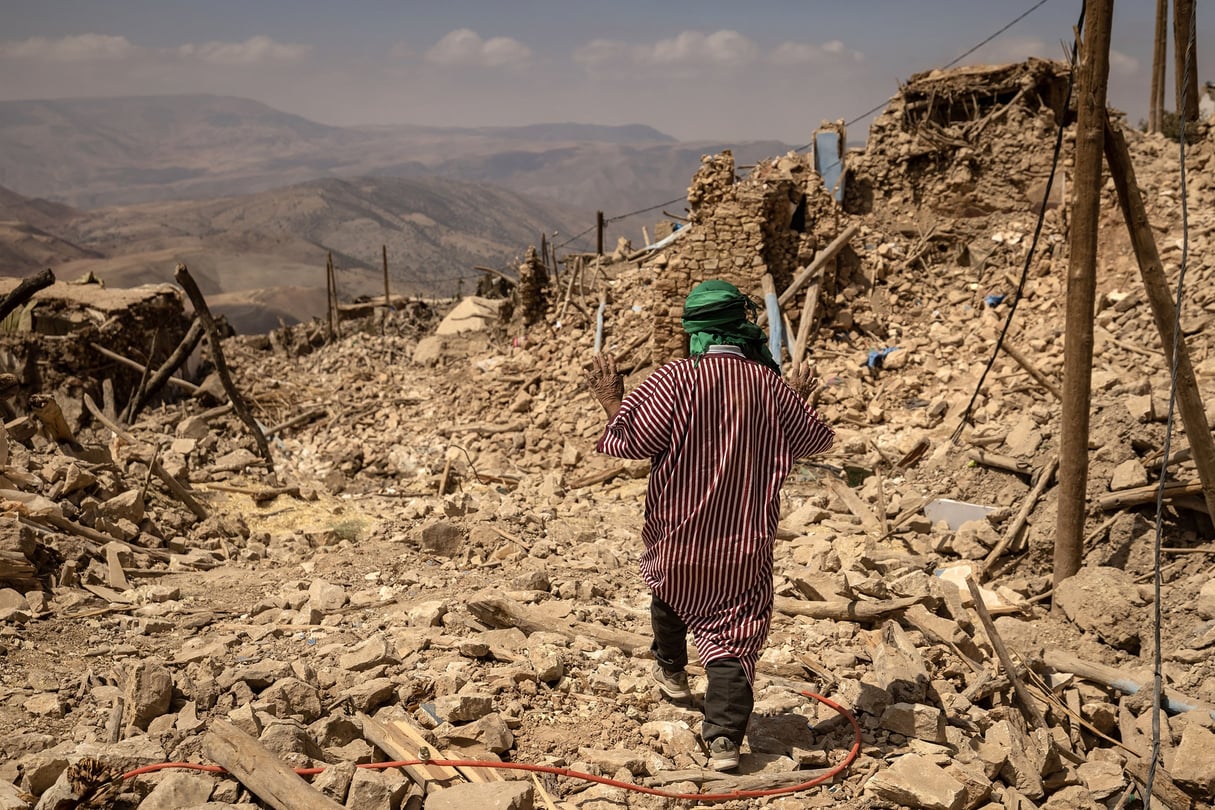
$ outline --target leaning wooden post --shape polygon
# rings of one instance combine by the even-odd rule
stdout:
[[[55,280],[52,270],[48,268],[22,280],[14,289],[0,300],[0,322],[14,310],[25,303],[38,291],[53,284]]]
[[[1215,446],[1205,414],[1205,410],[1184,336],[1174,330],[1178,316],[1171,296],[1123,134],[1120,129],[1113,126],[1107,115],[1104,122],[1104,151],[1115,185],[1165,354],[1166,360],[1177,359],[1176,385],[1179,408],[1198,474],[1203,486],[1203,496],[1210,518],[1215,522]]]
[[[192,321],[186,333],[174,351],[152,377],[139,398],[127,422],[133,424],[139,413],[167,382],[172,375],[185,361],[194,350],[203,337],[203,328],[200,320],[196,316]]]
[[[849,243],[852,236],[856,234],[860,227],[859,223],[853,223],[824,248],[817,252],[812,262],[806,268],[801,269],[779,297],[778,302],[783,307],[787,305],[806,282],[812,278]],[[757,321],[762,326],[767,320],[767,312],[761,312]]]
[[[272,475],[274,472],[274,463],[267,441],[260,427],[250,412],[243,398],[233,381],[221,348],[218,329],[201,292],[184,264],[178,264],[175,273],[176,280],[185,290],[193,305],[197,316],[204,326],[221,382],[237,414],[248,427],[253,435],[260,454]]]
[[[1066,314],[1064,377],[1062,391],[1058,515],[1053,561],[1053,580],[1056,584],[1078,572],[1082,562],[1088,467],[1088,453],[1097,245],[1102,167],[1103,131],[1106,106],[1113,0],[1088,0],[1084,23],[1085,37],[1081,45],[1078,77],[1076,143]]]
[[[820,293],[820,283],[822,278],[821,273],[812,280],[807,288],[801,315],[798,324],[792,359],[792,368],[796,369],[800,367],[804,358],[807,354],[814,324],[817,317],[817,309]]]

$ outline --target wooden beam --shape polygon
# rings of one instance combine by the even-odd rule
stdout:
[[[343,806],[311,787],[303,778],[256,740],[227,721],[214,721],[203,739],[202,750],[204,755],[224,768],[246,788],[275,810],[343,810]]]
[[[860,223],[853,223],[824,248],[818,252],[812,262],[798,273],[790,284],[777,300],[783,308],[797,293],[805,283],[814,278],[829,261],[846,246],[852,237],[856,234],[860,227]],[[757,322],[762,325],[766,319],[766,313],[760,313]]]
[[[1104,150],[1137,259],[1140,271],[1167,360],[1176,359],[1176,389],[1179,409],[1201,483],[1208,513],[1215,521],[1215,445],[1205,413],[1205,409],[1184,335],[1176,328],[1178,316],[1168,285],[1123,133],[1112,124],[1107,114],[1104,120]]]
[[[274,471],[274,462],[266,439],[260,427],[249,411],[244,399],[233,381],[222,351],[218,329],[204,298],[199,288],[190,275],[186,265],[178,264],[175,273],[176,280],[186,291],[206,331],[216,368],[224,388],[236,412],[252,433],[259,451],[272,475]]]

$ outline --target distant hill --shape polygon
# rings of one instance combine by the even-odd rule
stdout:
[[[55,228],[76,217],[79,212],[68,206],[43,199],[26,197],[0,185],[0,221],[19,222],[39,228]]]
[[[571,123],[541,124],[518,127],[446,128],[415,126],[330,127],[246,99],[207,95],[160,96],[0,102],[0,182],[18,192],[86,208],[166,200],[198,199],[253,193],[325,177],[389,176],[406,177],[441,176],[494,185],[615,216],[683,195],[702,155],[732,147],[740,164],[786,152],[791,146],[772,141],[742,144],[680,142],[646,125],[607,126]]]
[[[390,287],[395,294],[446,295],[472,290],[481,274],[472,267],[480,265],[513,270],[527,246],[539,243],[541,234],[557,229],[567,233],[582,222],[593,221],[593,213],[528,198],[500,188],[443,179],[374,177],[317,180],[267,192],[201,201],[154,203],[87,211],[70,224],[69,236],[96,253],[63,262],[55,271],[68,278],[92,272],[113,286],[126,287],[172,280],[175,264],[185,262],[205,295],[214,297],[241,331],[261,331],[280,317],[289,322],[323,314],[326,254],[333,251],[341,298],[383,294],[381,245],[388,248]]]
[[[24,276],[31,275],[47,267],[56,267],[72,261],[97,258],[100,254],[72,243],[26,223],[0,220],[0,276]]]

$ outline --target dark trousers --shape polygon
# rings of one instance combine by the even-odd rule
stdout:
[[[734,658],[715,660],[705,666],[708,680],[704,704],[704,719],[701,734],[706,743],[724,735],[738,746],[742,743],[754,704],[753,691],[740,661]],[[651,649],[658,663],[667,671],[679,671],[687,666],[687,625],[671,607],[655,596],[651,602],[651,620],[654,638]]]

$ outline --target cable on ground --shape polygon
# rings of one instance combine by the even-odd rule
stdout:
[[[862,734],[859,724],[851,712],[828,698],[809,691],[800,691],[801,695],[815,700],[831,708],[848,720],[854,730],[854,741],[846,757],[842,762],[806,782],[776,788],[757,790],[740,790],[718,793],[679,793],[626,782],[566,768],[525,763],[474,760],[418,759],[359,764],[355,767],[367,769],[381,769],[419,765],[459,768],[480,768],[541,773],[592,782],[629,791],[670,799],[703,802],[719,802],[784,795],[800,792],[830,781],[848,769],[860,753]],[[140,767],[122,774],[120,779],[124,780],[168,769],[185,769],[225,775],[227,770],[220,766],[186,762],[165,762]],[[293,769],[298,775],[308,776],[320,774],[325,767]]]

